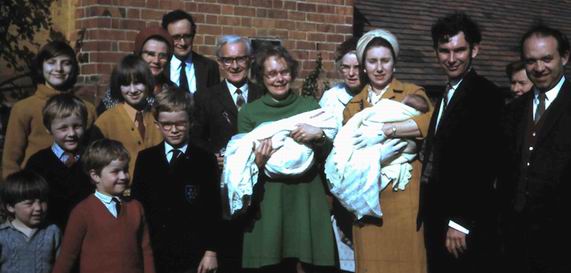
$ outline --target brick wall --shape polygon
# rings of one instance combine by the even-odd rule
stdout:
[[[174,9],[183,9],[192,14],[198,26],[193,50],[208,56],[214,55],[216,38],[223,34],[234,34],[252,38],[280,39],[283,44],[301,63],[300,79],[315,67],[314,63],[318,52],[322,54],[325,72],[323,77],[336,78],[333,61],[335,49],[339,43],[352,35],[353,11],[353,0],[312,0],[302,1],[280,0],[199,0],[193,1],[167,0],[78,0],[75,14],[77,31],[72,36],[72,42],[76,39],[81,30],[85,29],[84,43],[81,53],[81,75],[78,83],[82,88],[79,94],[96,102],[108,86],[108,79],[114,65],[125,55],[132,51],[134,38],[141,28],[158,25],[164,13]]]

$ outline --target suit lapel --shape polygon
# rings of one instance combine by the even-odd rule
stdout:
[[[206,88],[207,84],[206,80],[207,78],[207,69],[205,65],[197,54],[193,51],[192,54],[192,61],[194,65],[194,70],[196,82],[196,87],[198,92],[199,91]]]
[[[233,100],[225,80],[221,83],[221,88],[215,89],[216,94],[215,95],[216,98],[223,107],[224,111],[225,112],[234,116],[237,114],[237,108]]]
[[[461,101],[463,101],[465,96],[470,92],[470,88],[473,88],[475,79],[477,78],[477,75],[473,69],[466,75],[458,87],[455,91],[444,112],[441,116],[436,133],[444,131],[442,129],[446,127],[450,118],[452,118],[452,114],[456,109]],[[442,99],[441,99],[437,109],[440,110],[440,104],[442,103]]]
[[[571,87],[566,79],[565,82],[556,98],[546,111],[544,123],[540,129],[537,142],[541,142],[547,136],[549,132],[563,113],[567,110],[571,102]]]

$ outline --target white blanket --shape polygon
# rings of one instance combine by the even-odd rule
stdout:
[[[334,146],[325,163],[325,172],[328,182],[331,191],[347,209],[354,213],[358,219],[366,215],[381,217],[382,213],[380,205],[379,194],[389,183],[393,182],[393,190],[404,190],[411,177],[412,167],[410,163],[414,158],[416,154],[402,154],[398,157],[381,168],[380,159],[383,144],[379,143],[359,149],[355,149],[353,142],[356,134],[365,127],[372,127],[380,131],[384,123],[403,121],[420,114],[417,110],[401,103],[387,99],[383,99],[372,107],[363,110],[355,115],[340,129],[334,142]]]
[[[272,147],[275,151],[266,163],[264,170],[265,174],[272,178],[301,175],[306,171],[310,169],[314,162],[314,152],[310,147],[296,142],[290,136],[291,131],[297,128],[297,124],[303,123],[321,128],[330,139],[334,138],[338,130],[336,120],[332,112],[325,109],[317,109],[277,121],[264,123],[248,133],[235,135],[228,143],[225,154],[221,185],[226,188],[230,215],[234,215],[249,206],[254,187],[258,180],[259,171],[255,161],[254,149],[263,139],[272,138]]]

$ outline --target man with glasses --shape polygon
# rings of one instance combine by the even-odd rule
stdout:
[[[196,115],[191,132],[191,137],[194,143],[200,144],[208,150],[215,153],[221,170],[224,163],[223,151],[231,137],[237,133],[237,113],[243,105],[260,97],[263,93],[261,88],[249,81],[248,77],[252,60],[252,48],[248,39],[234,35],[226,35],[219,38],[217,42],[217,51],[218,63],[223,73],[225,80],[207,90],[200,90],[195,94],[196,106]],[[220,263],[220,272],[240,272],[241,265],[242,231],[243,224],[241,220],[235,221],[226,221],[223,226],[224,230],[221,234],[225,246],[218,252]]]
[[[198,90],[204,90],[220,82],[220,77],[218,68],[215,62],[191,50],[196,32],[196,25],[191,15],[185,11],[179,10],[174,10],[164,15],[162,19],[162,27],[168,31],[174,42],[174,58],[170,58],[170,63],[169,74],[170,80],[182,89],[193,94]]]

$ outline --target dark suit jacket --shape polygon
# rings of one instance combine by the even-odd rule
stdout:
[[[90,182],[90,178],[82,170],[81,162],[76,162],[73,166],[69,167],[65,166],[55,155],[52,151],[50,147],[39,151],[30,158],[27,163],[25,169],[33,171],[43,177],[48,183],[50,190],[48,200],[49,209],[48,210],[48,222],[56,224],[63,232],[66,226],[67,221],[72,209],[82,200],[94,192],[94,185]]]
[[[237,133],[237,116],[238,112],[227,86],[226,81],[223,81],[205,91],[200,91],[195,95],[196,107],[195,118],[191,132],[191,136],[194,142],[199,145],[214,153],[219,152],[221,148],[225,147],[232,136]],[[252,82],[248,82],[248,103],[254,101],[262,96],[263,90],[258,86]]]
[[[423,148],[423,162],[427,162],[431,152],[433,155],[433,170],[427,182],[421,184],[419,223],[425,225],[425,235],[427,240],[434,240],[438,246],[443,246],[449,219],[470,230],[470,234],[467,238],[469,247],[473,246],[470,240],[483,240],[494,226],[495,211],[493,182],[496,176],[497,156],[499,144],[498,135],[500,131],[500,116],[504,102],[501,92],[495,85],[472,70],[466,75],[451,99],[440,121],[438,129],[435,128],[441,101],[437,106],[431,120],[429,130]],[[440,230],[435,233],[426,232],[428,230]],[[434,251],[427,243],[427,251]],[[426,163],[423,167],[423,174],[426,170]]]
[[[193,51],[192,52],[192,61],[195,67],[196,85],[197,91],[204,90],[219,83],[220,81],[220,76],[217,62],[214,61]],[[167,68],[167,72],[170,73],[170,68]],[[172,58],[176,58],[173,54]],[[190,90],[184,90],[188,92]],[[168,77],[170,80],[170,75]]]
[[[541,126],[537,134],[536,142],[532,149],[524,146],[531,122],[534,92],[529,92],[512,102],[507,108],[504,122],[505,134],[505,151],[503,172],[499,184],[504,202],[504,212],[502,216],[504,237],[506,237],[508,254],[512,256],[511,267],[518,265],[523,266],[516,272],[571,272],[571,262],[566,251],[559,250],[571,244],[571,235],[568,230],[568,216],[571,209],[571,147],[571,83],[566,80],[557,97],[547,109],[540,121]],[[516,209],[515,201],[518,194],[524,201],[523,209]],[[529,160],[525,160],[523,150],[531,150]],[[535,268],[529,264],[534,263]]]
[[[180,156],[174,166],[170,166],[166,159],[164,147],[164,141],[158,145],[144,150],[139,153],[136,163],[132,187],[132,196],[142,203],[147,217],[157,272],[177,272],[190,269],[196,269],[206,249],[216,251],[220,212],[218,187],[217,164],[213,155],[194,145],[189,144],[186,153]]]

